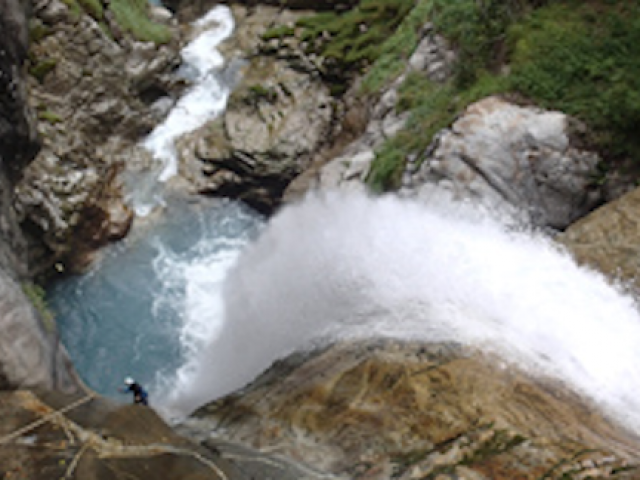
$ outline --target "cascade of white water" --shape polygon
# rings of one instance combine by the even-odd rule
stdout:
[[[220,327],[205,341],[205,347],[180,371],[177,392],[165,406],[173,414],[187,413],[196,406],[244,385],[276,359],[308,344],[319,336],[380,336],[433,341],[458,341],[493,352],[531,372],[564,381],[640,432],[640,401],[636,393],[640,387],[640,319],[634,299],[625,295],[595,272],[577,266],[570,257],[542,235],[511,228],[471,207],[439,200],[426,205],[391,197],[374,199],[362,196],[332,194],[289,207],[272,219],[257,241],[245,250],[225,282],[223,318],[207,308],[189,312],[203,322],[221,322]]]
[[[160,369],[162,380],[154,390],[153,401],[170,415],[182,415],[205,402],[243,386],[275,360],[321,337],[383,336],[428,341],[456,341],[490,351],[536,374],[559,378],[598,403],[608,412],[640,433],[640,348],[640,320],[634,299],[621,293],[600,275],[579,266],[544,236],[518,229],[472,207],[441,200],[423,204],[390,196],[375,199],[360,195],[327,194],[285,208],[271,220],[259,238],[234,261],[254,221],[243,224],[243,214],[232,213],[232,224],[240,218],[241,228],[225,232],[225,215],[197,216],[197,230],[183,211],[179,214],[186,222],[166,227],[170,248],[163,236],[144,245],[142,254],[126,247],[112,259],[60,295],[58,317],[71,322],[66,346],[78,342],[83,357],[75,363],[94,371],[96,384],[111,383],[137,367],[143,379],[152,379]],[[223,63],[214,47],[234,29],[228,8],[219,6],[193,26],[213,26],[186,47],[183,55],[196,83],[143,144],[161,164],[157,179],[164,183],[178,171],[174,141],[218,114],[224,108],[228,91],[215,74]],[[169,349],[174,351],[173,370],[160,366]],[[145,214],[155,200],[144,199],[135,205]],[[124,362],[115,366],[115,346],[122,347]]]
[[[229,8],[219,4],[191,25],[196,37],[181,50],[183,63],[180,70],[192,85],[173,107],[163,122],[158,125],[144,140],[142,144],[159,164],[159,170],[144,180],[136,179],[134,187],[130,189],[129,199],[139,216],[147,216],[155,205],[163,203],[162,195],[157,192],[158,183],[163,184],[178,173],[178,158],[175,143],[178,138],[199,128],[220,114],[226,106],[230,86],[223,79],[221,73],[225,60],[216,48],[224,40],[230,36],[234,28],[234,20]]]

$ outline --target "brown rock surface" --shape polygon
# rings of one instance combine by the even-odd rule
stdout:
[[[640,442],[604,418],[586,402],[558,383],[534,380],[515,369],[453,345],[412,345],[389,342],[338,345],[298,361],[290,359],[275,366],[243,391],[200,409],[188,426],[192,434],[200,429],[200,434],[214,430],[213,434],[303,460],[320,469],[352,479],[532,479],[637,478],[640,474],[636,467],[640,458]]]
[[[247,480],[255,478],[272,478],[281,480],[312,479],[321,478],[306,470],[301,470],[291,463],[226,443],[213,443],[207,448],[199,446],[173,432],[152,409],[136,405],[120,406],[106,400],[90,396],[67,396],[49,392],[24,391],[0,392],[0,465],[0,478],[10,479],[50,480],[59,478],[85,480],[156,480]]]
[[[637,274],[640,269],[640,209],[640,189],[636,189],[618,199],[607,204],[571,225],[563,234],[559,236],[559,241],[571,251],[579,263],[586,264],[613,279],[629,282],[637,288],[640,287],[640,279]]]

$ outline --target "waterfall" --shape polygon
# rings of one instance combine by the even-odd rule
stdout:
[[[175,143],[178,138],[201,127],[221,113],[225,108],[234,74],[233,70],[240,67],[236,61],[229,66],[230,72],[223,72],[225,61],[216,48],[224,40],[230,36],[234,28],[234,20],[228,7],[220,5],[210,10],[205,16],[193,22],[191,27],[196,37],[181,50],[182,63],[178,74],[190,82],[191,86],[177,102],[164,120],[142,141],[142,146],[149,151],[156,162],[156,169],[150,174],[144,171],[142,175],[135,175],[129,180],[128,199],[139,216],[147,216],[157,204],[164,204],[162,185],[178,173],[178,156]]]
[[[637,394],[640,384],[640,317],[634,299],[608,283],[602,275],[576,265],[570,257],[545,236],[510,225],[473,207],[441,200],[423,204],[394,197],[372,198],[361,195],[330,194],[311,198],[285,209],[271,220],[258,239],[245,249],[226,279],[223,292],[224,309],[221,327],[207,340],[199,354],[182,370],[178,386],[165,408],[184,414],[201,404],[243,386],[276,359],[308,345],[316,338],[388,337],[432,342],[455,341],[490,352],[534,374],[562,380],[622,421],[640,431],[640,401]]]
[[[263,227],[261,218],[230,202],[159,200],[155,189],[178,171],[174,140],[218,114],[225,106],[228,89],[218,73],[223,60],[215,53],[215,45],[233,30],[233,22],[226,7],[218,7],[194,25],[198,28],[215,23],[185,49],[183,74],[194,78],[194,86],[143,143],[161,164],[148,187],[137,183],[131,197],[140,215],[148,215],[158,201],[167,202],[165,217],[149,217],[128,239],[104,252],[103,257],[87,275],[58,283],[49,291],[65,343],[85,381],[100,392],[111,396],[124,375],[132,375],[152,388],[151,402],[169,416],[185,415],[203,403],[242,387],[277,359],[323,338],[386,337],[430,342],[455,341],[486,351],[535,375],[560,379],[601,406],[606,412],[640,433],[640,319],[635,300],[597,273],[580,267],[550,239],[472,206],[435,198],[427,204],[390,196],[372,198],[365,195],[329,193],[310,197],[281,211]]]

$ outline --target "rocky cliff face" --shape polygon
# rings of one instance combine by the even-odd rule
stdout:
[[[0,5],[0,160],[2,167],[0,174],[0,215],[3,220],[0,225],[0,233],[3,243],[0,253],[0,263],[8,270],[25,271],[25,244],[18,227],[13,207],[13,188],[12,183],[18,180],[25,165],[31,161],[38,148],[36,133],[27,102],[24,70],[23,65],[27,57],[28,47],[27,26],[23,8],[18,0],[10,0]]]
[[[107,10],[102,19],[95,18],[69,2],[58,0],[39,0],[33,3],[28,86],[30,106],[38,115],[37,127],[43,142],[42,150],[26,170],[17,190],[17,204],[23,228],[29,233],[32,271],[40,273],[57,261],[72,269],[82,267],[91,251],[108,241],[125,235],[132,219],[132,211],[124,204],[117,174],[129,157],[127,150],[154,127],[167,111],[155,101],[161,98],[171,101],[170,89],[179,88],[168,74],[177,63],[179,32],[174,28],[174,39],[167,44],[158,45],[148,42],[138,42],[122,31]]]
[[[0,4],[0,159],[3,168],[0,172],[0,383],[0,389],[20,386],[57,388],[63,390],[74,390],[77,385],[77,380],[64,349],[60,345],[55,334],[55,324],[46,325],[42,317],[27,299],[21,285],[26,272],[26,245],[14,211],[14,181],[18,180],[22,169],[32,158],[38,147],[36,132],[33,125],[25,94],[24,62],[27,55],[27,24],[23,5],[17,1],[11,0]]]
[[[177,144],[182,164],[180,172],[194,188],[203,193],[240,199],[263,213],[270,213],[278,206],[284,190],[291,181],[309,166],[312,156],[329,141],[336,121],[337,104],[315,70],[312,62],[298,56],[298,51],[290,45],[270,45],[261,38],[270,25],[292,24],[301,13],[260,6],[250,9],[240,6],[233,6],[233,13],[237,23],[235,36],[221,46],[226,57],[242,63],[240,78],[223,114],[216,120],[180,140]]]

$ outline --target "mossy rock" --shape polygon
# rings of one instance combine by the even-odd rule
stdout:
[[[38,60],[30,66],[28,70],[30,74],[35,78],[41,83],[43,82],[46,76],[56,68],[57,64],[57,60],[52,58],[47,58]]]

